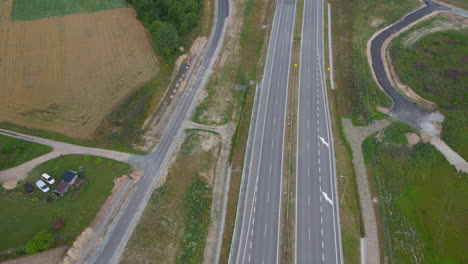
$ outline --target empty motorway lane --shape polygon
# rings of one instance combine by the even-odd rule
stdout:
[[[279,262],[281,193],[285,128],[291,51],[296,4],[296,0],[278,0],[268,50],[267,59],[262,87],[258,95],[259,102],[252,144],[251,155],[247,177],[242,180],[246,182],[245,200],[239,203],[239,211],[243,214],[236,227],[234,240],[236,244],[231,253],[231,263],[246,263],[273,264]]]
[[[295,254],[296,263],[322,263],[339,264],[343,263],[342,259],[339,220],[339,206],[336,191],[336,177],[331,126],[329,115],[327,93],[324,81],[323,48],[323,0],[305,0],[302,33],[298,108],[297,127],[296,202],[296,243]]]

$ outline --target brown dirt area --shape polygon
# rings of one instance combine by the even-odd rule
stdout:
[[[60,248],[56,248],[42,252],[38,254],[33,255],[20,258],[9,261],[3,262],[5,264],[52,264],[59,263],[60,260],[63,254],[66,249],[66,247],[58,247]]]
[[[128,95],[142,84],[155,76],[157,68],[157,59],[153,51],[151,40],[144,27],[136,18],[135,10],[128,8],[115,9],[87,14],[78,14],[27,21],[12,21],[10,15],[12,0],[0,1],[0,79],[2,83],[0,90],[0,121],[5,121],[32,128],[54,131],[76,138],[89,138],[107,114]]]

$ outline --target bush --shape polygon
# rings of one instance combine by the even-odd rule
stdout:
[[[34,197],[30,200],[33,202],[38,202],[39,200],[39,198],[38,197]]]
[[[28,254],[33,254],[46,250],[55,246],[55,238],[53,234],[49,232],[45,231],[40,231],[42,232],[37,233],[35,237],[29,242],[28,242],[24,251]]]
[[[158,28],[154,36],[154,40],[156,48],[159,54],[165,57],[170,57],[177,52],[179,45],[180,41],[177,32],[176,28],[171,24],[165,23]]]

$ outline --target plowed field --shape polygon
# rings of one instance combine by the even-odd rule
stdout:
[[[0,121],[7,121],[18,125],[57,132],[76,138],[88,138],[108,113],[120,102],[141,84],[154,77],[157,71],[157,60],[152,48],[151,42],[142,24],[136,19],[134,10],[129,8],[114,9],[92,13],[78,14],[27,21],[12,21],[10,14],[13,0],[0,0]]]

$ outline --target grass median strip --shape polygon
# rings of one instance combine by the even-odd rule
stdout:
[[[154,191],[146,209],[129,242],[122,258],[122,263],[201,263],[203,259],[203,252],[210,219],[210,214],[212,199],[212,185],[216,161],[220,150],[220,141],[217,134],[198,130],[189,130],[174,163],[170,168],[165,183]]]

